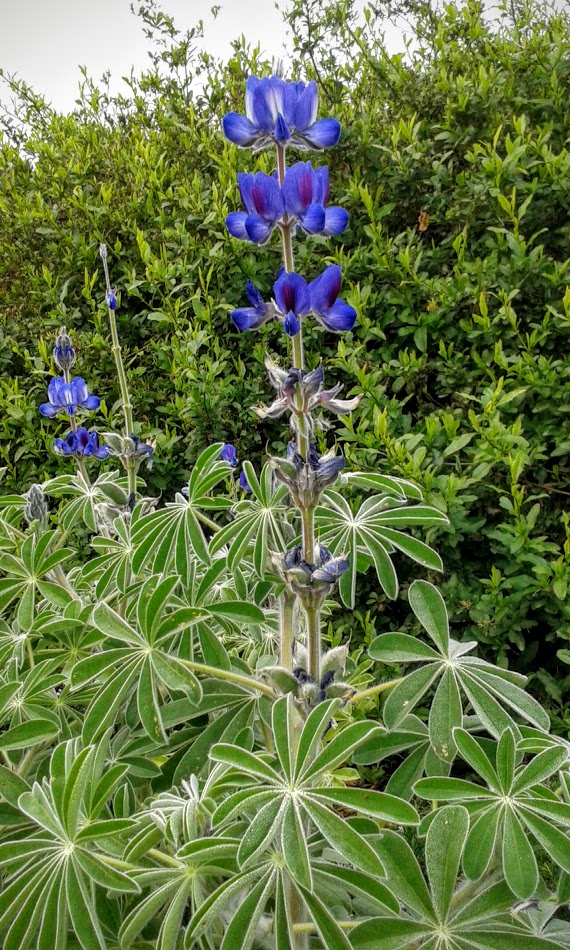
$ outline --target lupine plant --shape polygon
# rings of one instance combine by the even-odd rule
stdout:
[[[288,416],[290,435],[286,457],[270,457],[260,472],[230,443],[207,446],[174,501],[146,498],[139,468],[154,456],[133,418],[116,321],[119,298],[110,281],[107,248],[100,246],[111,343],[121,394],[124,431],[96,432],[76,420],[103,407],[81,377],[70,377],[79,355],[64,328],[57,338],[53,356],[57,370],[39,412],[48,419],[64,418],[70,427],[54,437],[54,451],[71,471],[1,500],[0,753],[0,924],[5,950],[133,948],[167,950],[313,950],[508,950],[570,947],[570,927],[563,907],[570,901],[570,744],[549,735],[549,716],[524,689],[525,678],[472,655],[476,644],[451,637],[445,603],[431,580],[443,566],[436,552],[412,531],[446,523],[445,513],[424,504],[419,488],[406,480],[368,471],[347,471],[338,445],[326,446],[330,415],[346,416],[358,408],[359,394],[343,399],[317,356],[304,354],[303,325],[314,319],[325,333],[349,333],[357,321],[357,311],[340,297],[342,270],[334,258],[307,279],[295,270],[294,241],[299,235],[333,237],[348,227],[347,212],[328,204],[328,169],[286,160],[293,153],[334,147],[342,131],[334,118],[317,118],[317,86],[273,76],[247,79],[246,114],[228,113],[222,126],[227,139],[239,147],[273,151],[276,171],[240,174],[239,190],[244,210],[229,213],[226,228],[235,239],[265,246],[278,237],[282,259],[271,292],[247,283],[249,305],[231,313],[235,328],[248,332],[272,321],[283,352],[265,359],[274,401],[252,409],[260,419]],[[330,642],[328,622],[337,589],[344,606],[353,607],[358,574],[373,570],[387,605],[399,596],[398,568],[402,554],[423,574],[402,590],[417,620],[417,635],[386,633],[370,643],[368,657],[345,642]],[[92,469],[107,459],[117,459],[125,471]]]

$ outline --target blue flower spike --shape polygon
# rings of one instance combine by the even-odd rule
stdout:
[[[319,150],[337,145],[340,135],[341,127],[337,120],[329,118],[317,120],[318,94],[316,82],[288,82],[277,76],[261,78],[251,76],[247,79],[245,101],[246,114],[228,113],[223,120],[223,130],[227,139],[240,147],[259,149],[277,143],[281,145],[290,144],[300,150]]]
[[[224,461],[228,463],[233,467],[237,466],[238,459],[237,458],[237,454],[234,444],[226,443],[223,447],[220,453],[220,458]]]
[[[66,413],[70,416],[75,416],[77,409],[85,409],[92,412],[100,407],[100,398],[89,394],[85,381],[80,377],[74,377],[68,384],[63,377],[55,377],[50,380],[48,388],[48,396],[49,402],[40,405],[39,410],[42,415],[49,418],[53,418],[60,413]]]
[[[323,327],[334,332],[345,332],[353,329],[356,319],[356,310],[338,297],[342,278],[342,268],[338,265],[329,265],[322,274],[310,283],[309,288],[311,307],[314,316]]]

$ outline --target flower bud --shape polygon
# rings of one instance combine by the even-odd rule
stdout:
[[[106,295],[106,299],[107,305],[110,310],[115,311],[118,305],[117,297],[113,291],[109,291]]]
[[[66,372],[76,363],[76,353],[73,347],[65,326],[63,326],[60,330],[56,339],[53,354],[54,361],[60,370]]]
[[[39,485],[34,483],[25,495],[26,501],[23,513],[25,521],[29,525],[37,521],[42,529],[46,526],[48,514],[48,506],[42,490]]]

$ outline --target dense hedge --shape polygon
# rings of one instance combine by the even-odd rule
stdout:
[[[348,232],[328,245],[329,260],[344,264],[346,297],[360,313],[355,333],[338,339],[315,330],[307,352],[325,358],[328,378],[366,392],[360,408],[337,434],[351,460],[409,477],[424,487],[428,501],[447,511],[452,527],[433,536],[447,567],[444,591],[458,635],[480,641],[499,661],[534,674],[534,688],[548,691],[559,728],[570,729],[563,696],[570,685],[570,613],[567,602],[570,554],[567,508],[569,486],[570,174],[570,21],[536,6],[488,23],[476,2],[435,12],[426,4],[404,6],[418,19],[414,44],[407,56],[389,56],[383,45],[380,14],[371,7],[360,21],[348,1],[297,0],[289,12],[295,76],[318,78],[325,106],[344,126],[331,170],[331,193],[352,213]],[[228,65],[195,52],[196,34],[178,35],[171,21],[150,4],[141,11],[152,45],[153,63],[147,74],[132,80],[130,97],[116,97],[86,81],[75,113],[60,116],[22,83],[11,83],[15,101],[5,113],[0,160],[0,367],[0,450],[9,487],[27,488],[61,465],[51,453],[54,426],[40,422],[37,411],[51,370],[53,332],[65,322],[80,344],[80,371],[104,401],[103,413],[113,421],[118,393],[108,341],[97,243],[107,242],[121,305],[118,314],[140,432],[157,439],[157,462],[148,482],[168,496],[180,487],[197,452],[211,440],[231,439],[242,457],[260,458],[266,447],[281,448],[279,429],[254,423],[246,407],[268,396],[262,361],[266,346],[278,355],[284,345],[276,325],[242,337],[231,329],[227,313],[242,302],[247,276],[268,292],[279,260],[272,245],[254,254],[226,234],[223,217],[238,204],[234,177],[260,161],[223,143],[219,117],[229,109],[240,109],[244,76],[270,67],[240,40]],[[337,617],[337,624],[367,637],[395,621],[378,592],[363,585],[357,617]],[[320,265],[305,244],[298,251],[306,277],[315,276]]]

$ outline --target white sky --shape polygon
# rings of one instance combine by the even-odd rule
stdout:
[[[131,67],[144,68],[147,64],[148,41],[143,34],[141,21],[130,12],[130,0],[0,0],[0,67],[9,74],[15,73],[60,110],[70,110],[78,93],[79,65],[87,67],[88,73],[97,81],[106,70],[111,70],[114,91],[121,89],[120,77],[129,73]],[[161,0],[160,7],[173,17],[178,28],[184,30],[203,18],[205,27],[205,48],[217,56],[226,57],[230,52],[230,42],[244,32],[250,43],[260,42],[263,50],[270,55],[281,55],[285,38],[284,23],[272,0]],[[403,50],[403,42],[398,30],[386,34],[391,48]],[[216,20],[211,17],[210,10],[214,2],[222,8]],[[6,97],[0,84],[0,98]]]

